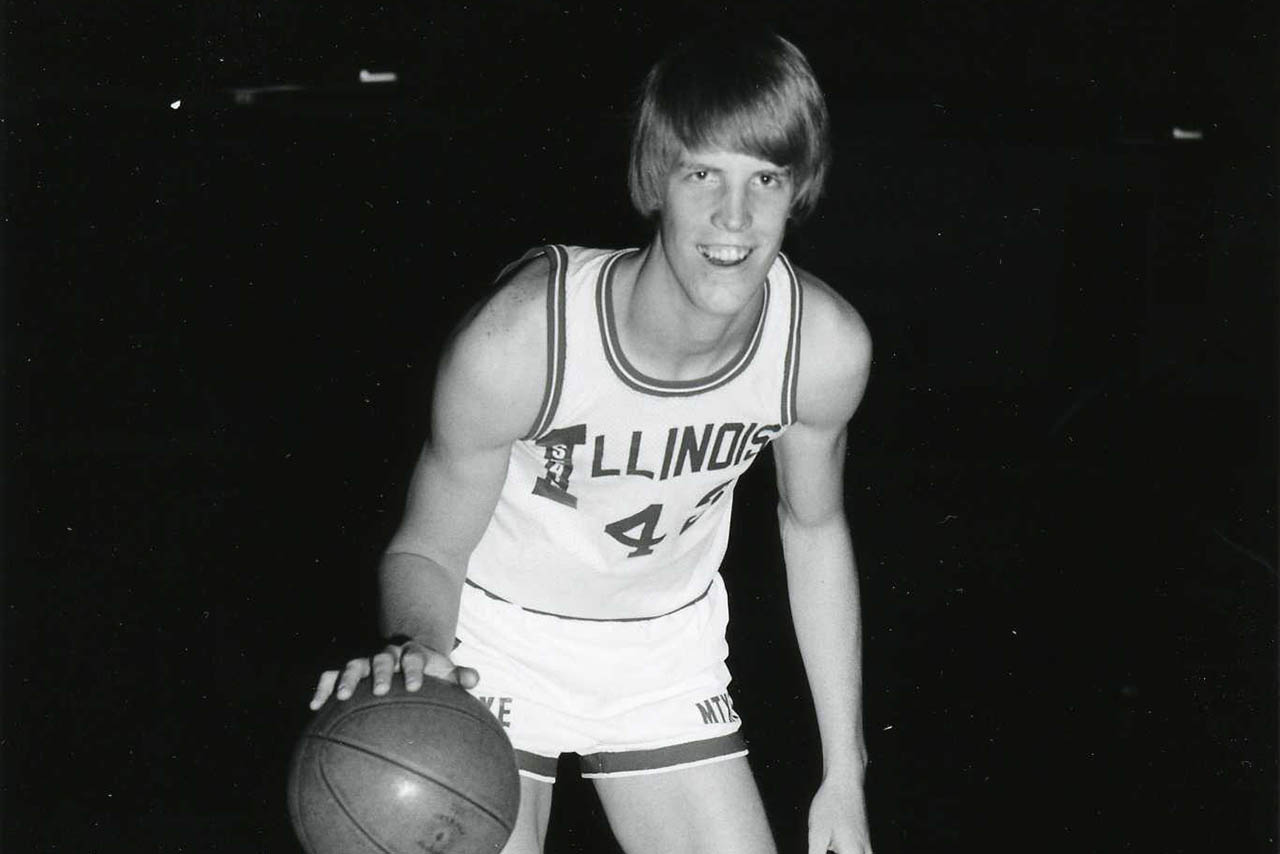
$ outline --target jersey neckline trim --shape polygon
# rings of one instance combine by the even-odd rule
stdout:
[[[624,249],[616,252],[607,259],[600,270],[596,290],[596,305],[602,345],[607,361],[620,380],[630,387],[643,393],[660,396],[690,396],[710,391],[725,385],[744,371],[751,362],[762,341],[772,294],[772,286],[767,273],[764,286],[764,298],[753,334],[734,358],[708,376],[690,380],[664,380],[647,376],[632,365],[623,352],[618,339],[616,320],[612,300],[612,283],[616,263],[625,257],[638,253],[640,249]]]

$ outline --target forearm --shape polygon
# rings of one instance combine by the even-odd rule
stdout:
[[[861,623],[859,586],[849,528],[841,513],[817,525],[801,525],[784,511],[780,513],[782,539],[788,578],[789,599],[796,635],[811,690],[822,742],[825,775],[840,774],[861,780],[867,763],[862,721]]]
[[[448,655],[454,643],[463,574],[445,567],[431,559],[417,554],[390,551],[384,555],[380,565],[380,624],[384,636],[402,635],[413,637],[431,648]]]

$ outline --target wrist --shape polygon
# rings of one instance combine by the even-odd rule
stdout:
[[[868,760],[865,749],[855,749],[837,756],[824,756],[823,771],[823,779],[829,779],[833,778],[852,781],[861,784],[865,777]]]

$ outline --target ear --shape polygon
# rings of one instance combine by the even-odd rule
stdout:
[[[797,186],[792,197],[788,213],[788,221],[797,223],[802,222],[811,214],[815,205],[816,199],[812,198],[811,194],[814,182],[812,176],[802,184]]]

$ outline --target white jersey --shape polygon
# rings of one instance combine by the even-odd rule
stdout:
[[[646,376],[630,363],[619,345],[611,295],[613,272],[619,260],[639,251],[549,246],[541,250],[549,260],[547,382],[542,405],[531,433],[512,446],[506,479],[496,509],[468,564],[467,584],[532,611],[589,620],[647,619],[680,609],[705,595],[719,570],[728,539],[734,489],[738,479],[765,446],[794,422],[802,301],[796,272],[781,254],[768,272],[762,309],[753,333],[736,356],[708,377],[671,382]]]

